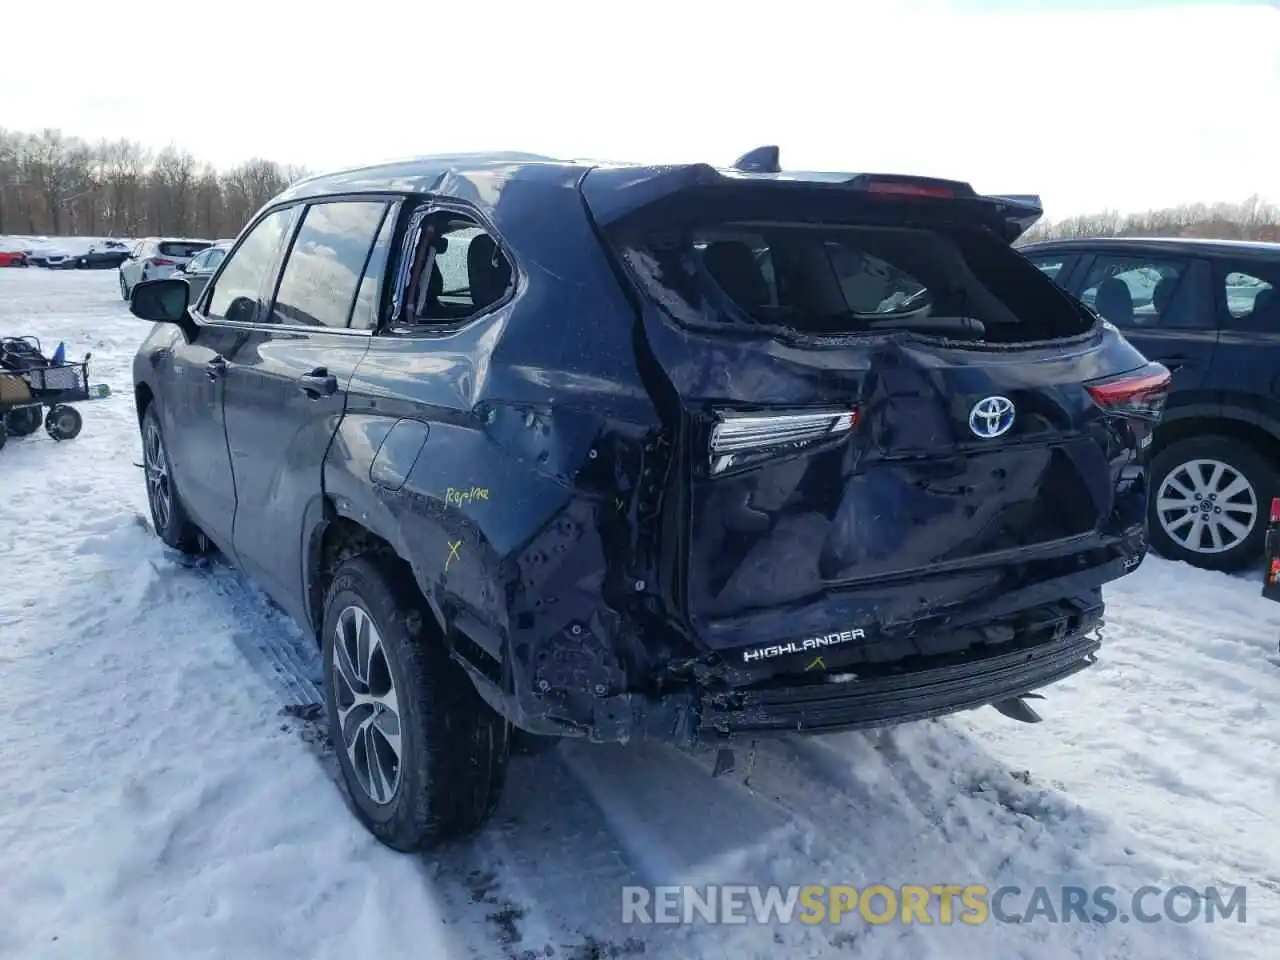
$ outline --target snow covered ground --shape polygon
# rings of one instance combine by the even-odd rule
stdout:
[[[424,857],[399,856],[373,843],[346,811],[317,721],[317,658],[308,641],[250,585],[224,566],[183,566],[147,530],[129,362],[148,325],[128,315],[111,272],[0,271],[0,333],[33,333],[75,355],[92,350],[94,379],[114,388],[113,398],[83,405],[84,433],[63,445],[37,434],[0,450],[0,710],[0,957],[155,960],[561,958],[976,958],[1275,959],[1280,950],[1280,685],[1280,607],[1260,599],[1257,580],[1204,573],[1154,559],[1109,591],[1109,623],[1100,665],[1046,692],[1041,726],[1017,725],[990,710],[887,732],[761,743],[747,783],[744,751],[736,773],[712,779],[710,753],[566,744],[543,756],[513,760],[508,792],[491,827],[473,842]],[[1247,885],[1248,923],[880,924],[848,916],[841,925],[623,925],[623,884],[721,883],[820,884],[1112,885],[1126,895],[1145,885]]]

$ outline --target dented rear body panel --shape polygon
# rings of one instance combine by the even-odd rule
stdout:
[[[370,195],[396,197],[398,217],[375,329],[344,384],[345,408],[323,458],[323,494],[303,512],[303,570],[273,578],[301,585],[283,604],[316,624],[325,537],[338,523],[369,531],[407,561],[453,652],[484,697],[521,729],[605,740],[656,738],[680,742],[741,733],[837,730],[899,722],[1010,700],[1086,667],[1096,652],[1102,585],[1133,569],[1146,553],[1144,449],[1161,410],[1160,370],[1007,248],[1039,213],[1032,198],[981,198],[963,183],[841,176],[813,179],[685,167],[607,167],[514,156],[437,158],[304,181],[270,204]],[[448,254],[426,231],[438,214],[457,252],[459,216],[492,238],[511,270],[503,295],[452,323],[423,324],[404,319],[416,298],[414,270]],[[763,299],[746,305],[710,274],[715,252]],[[745,258],[737,236],[765,237]],[[912,269],[870,269],[887,257]],[[768,264],[762,288],[749,261]]]

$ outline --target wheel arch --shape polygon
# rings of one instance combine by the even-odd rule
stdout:
[[[306,539],[304,546],[304,596],[311,627],[318,643],[324,616],[324,600],[336,568],[345,560],[358,556],[374,554],[384,561],[402,567],[411,582],[417,583],[412,564],[391,540],[360,520],[340,510],[332,498],[326,495],[318,503],[318,510],[309,511]],[[419,587],[419,591],[432,612],[438,634],[442,639],[446,633],[445,619],[435,600]]]
[[[154,400],[155,396],[153,391],[149,385],[145,382],[135,383],[134,390],[136,414],[139,424],[141,424],[147,409]]]
[[[1150,456],[1154,457],[1176,442],[1202,436],[1223,436],[1248,444],[1264,456],[1275,466],[1280,468],[1280,426],[1269,419],[1249,411],[1218,408],[1187,408],[1164,420],[1157,429]]]

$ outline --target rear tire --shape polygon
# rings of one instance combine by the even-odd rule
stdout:
[[[188,555],[198,555],[208,551],[208,542],[203,533],[188,517],[172,477],[171,467],[159,420],[153,402],[145,411],[141,426],[147,493],[153,528],[160,539],[167,545]]]
[[[322,639],[325,693],[330,735],[340,765],[345,789],[359,820],[379,841],[398,851],[411,852],[466,835],[483,825],[496,806],[505,782],[509,754],[508,723],[487,705],[433,631],[434,619],[411,577],[393,559],[367,555],[344,561],[335,572],[325,596]]]
[[[42,425],[44,418],[42,408],[38,405],[14,408],[4,416],[4,425],[10,435],[17,437],[24,437],[35,433]]]
[[[1205,569],[1228,572],[1239,570],[1257,561],[1262,552],[1271,497],[1280,494],[1280,478],[1274,465],[1247,442],[1219,435],[1205,435],[1178,441],[1161,450],[1152,460],[1148,520],[1149,539],[1161,556]]]

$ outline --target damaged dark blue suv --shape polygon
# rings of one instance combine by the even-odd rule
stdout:
[[[1087,667],[1098,648],[1102,585],[1136,567],[1145,553],[1145,454],[1170,378],[1009,246],[1041,213],[1036,198],[982,196],[962,182],[912,177],[780,172],[776,148],[758,149],[731,168],[576,164],[525,155],[441,156],[312,178],[294,185],[258,212],[194,303],[182,278],[137,284],[130,309],[155,325],[133,368],[152,520],[163,541],[187,552],[217,546],[317,637],[323,649],[329,721],[346,784],[363,821],[385,844],[407,850],[476,828],[493,809],[514,738],[660,739],[679,744],[798,731],[818,733],[928,718],[992,703],[1015,719],[1037,719],[1020,697]]]

